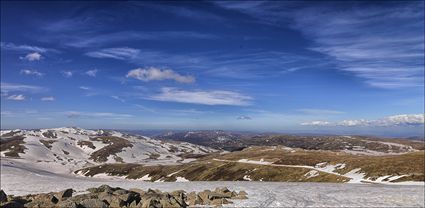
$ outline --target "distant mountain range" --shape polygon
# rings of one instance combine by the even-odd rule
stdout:
[[[59,177],[115,177],[155,182],[168,181],[267,181],[376,183],[422,183],[425,179],[424,168],[423,170],[425,142],[401,139],[388,139],[360,136],[308,136],[263,134],[217,131],[194,131],[166,132],[153,137],[141,136],[109,130],[89,130],[78,128],[57,128],[53,129],[19,130],[1,131],[1,158],[2,174],[18,170],[21,175],[27,173]]]

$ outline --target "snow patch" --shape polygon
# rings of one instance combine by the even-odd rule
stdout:
[[[185,179],[187,178],[177,176],[176,179],[175,183],[176,182],[189,182],[189,180]]]

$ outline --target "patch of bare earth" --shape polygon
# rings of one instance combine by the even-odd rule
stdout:
[[[21,136],[11,136],[13,137],[6,138],[2,138],[0,139],[1,143],[0,146],[0,150],[1,152],[6,151],[8,151],[3,154],[7,157],[12,157],[19,158],[19,153],[24,153],[24,150],[27,149],[24,145],[25,143],[24,141],[25,137]]]
[[[90,138],[90,140],[95,141],[100,141],[108,145],[92,153],[90,157],[93,161],[101,163],[107,161],[109,156],[114,155],[115,157],[117,153],[121,152],[123,148],[129,147],[133,146],[130,141],[127,140],[119,137],[111,136],[100,136],[102,137],[98,137]],[[115,159],[118,160],[120,159]]]

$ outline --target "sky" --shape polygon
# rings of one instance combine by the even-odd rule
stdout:
[[[379,2],[354,1],[346,2],[259,1],[115,2],[10,2],[1,1],[1,128],[45,128],[65,126],[76,126],[84,128],[141,129],[211,129],[286,132],[369,134],[383,134],[397,136],[423,136],[424,128],[424,1]]]

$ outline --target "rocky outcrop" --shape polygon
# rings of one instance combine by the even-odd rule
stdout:
[[[41,207],[64,208],[106,208],[110,207],[117,208],[154,208],[177,207],[184,207],[200,205],[221,206],[219,205],[231,203],[230,199],[246,199],[247,193],[243,191],[239,192],[231,191],[226,188],[217,188],[213,191],[207,190],[198,193],[194,192],[187,193],[181,190],[170,192],[163,192],[159,190],[148,189],[146,192],[140,189],[134,189],[126,190],[118,187],[114,188],[107,185],[103,185],[97,188],[91,188],[87,189],[87,193],[73,196],[74,190],[69,189],[59,192],[55,192],[29,195],[16,197],[12,196],[8,196],[2,191],[0,191],[0,207]]]
[[[238,193],[234,191],[231,191],[225,187],[223,188],[217,188],[213,191],[207,190],[205,190],[199,193],[193,192],[188,193],[187,198],[188,204],[192,206],[195,205],[219,205],[232,203],[233,202],[228,200],[231,199],[247,199],[247,194],[245,191],[241,191]]]

